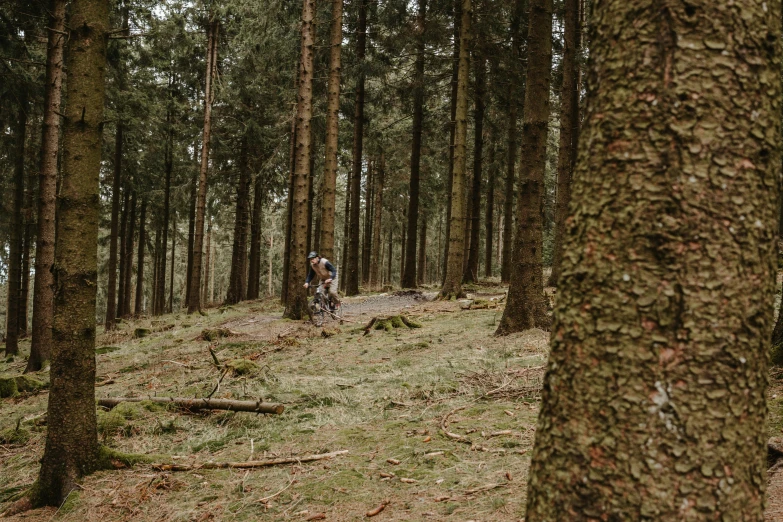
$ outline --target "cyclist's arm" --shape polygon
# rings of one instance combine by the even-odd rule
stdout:
[[[330,277],[334,280],[337,276],[337,270],[331,263],[327,261],[324,266],[330,273]]]
[[[314,270],[310,266],[306,279],[305,284],[309,284],[315,276],[315,274]]]

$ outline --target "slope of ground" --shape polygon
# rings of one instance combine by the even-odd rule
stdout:
[[[539,330],[499,340],[491,336],[502,312],[491,299],[502,295],[502,290],[483,288],[475,309],[465,309],[468,303],[428,301],[417,295],[367,296],[345,300],[345,323],[326,322],[325,329],[280,319],[283,311],[271,300],[210,311],[206,316],[176,315],[122,323],[119,331],[100,336],[98,347],[110,347],[98,356],[97,397],[140,396],[212,397],[267,400],[286,404],[286,411],[280,416],[225,412],[189,414],[149,405],[126,404],[110,412],[99,411],[101,441],[118,451],[154,455],[157,462],[195,463],[255,460],[345,450],[349,453],[329,460],[250,470],[200,470],[185,472],[159,472],[149,465],[96,473],[57,511],[58,520],[305,520],[323,513],[326,520],[362,520],[368,512],[388,501],[378,520],[518,520],[523,512],[525,483],[537,412],[538,390],[546,356],[547,334]],[[1,400],[0,433],[13,433],[18,423],[22,437],[0,447],[0,502],[34,481],[43,447],[46,392]],[[373,317],[401,313],[420,323],[422,328],[364,331],[362,327]],[[225,373],[213,363],[210,347],[221,364],[242,358],[253,363],[246,374]],[[227,328],[229,336],[209,341],[201,339],[203,329]],[[19,520],[50,520],[55,509],[18,515]],[[19,373],[25,364],[20,360],[0,366],[3,373]],[[148,336],[132,338],[138,327],[150,330]]]

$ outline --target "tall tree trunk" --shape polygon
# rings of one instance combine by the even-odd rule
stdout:
[[[425,39],[426,11],[426,0],[418,0],[418,7],[416,23],[416,55],[413,85],[413,113],[411,158],[408,213],[406,255],[401,286],[405,288],[414,288],[418,286],[417,273],[417,229],[419,222],[420,163],[421,157],[424,95]]]
[[[520,90],[512,88],[509,102],[507,146],[507,158],[503,216],[503,235],[501,261],[501,282],[509,283],[514,262],[512,258],[514,241],[514,206],[516,195],[516,179],[515,169],[517,157],[517,126],[519,102],[516,95]],[[522,83],[523,89],[520,97],[523,101],[525,97],[524,85],[520,76],[518,64],[521,60],[521,48],[522,44],[521,25],[522,12],[525,6],[525,0],[516,0],[511,23],[511,50],[512,62],[509,67],[512,79],[512,84]]]
[[[393,239],[394,237],[393,230],[393,226],[390,226],[389,229],[388,257],[387,278],[386,284],[390,286],[392,285],[392,276],[393,254],[393,249],[394,243]]]
[[[118,290],[117,291],[117,301],[115,313],[116,318],[124,317],[125,313],[124,307],[125,301],[125,288],[124,284],[125,278],[127,241],[126,236],[128,225],[128,216],[130,200],[130,188],[127,178],[123,183],[123,200],[120,217],[120,231],[118,239],[120,243],[118,260],[119,270],[119,277],[117,281]]]
[[[269,296],[273,295],[273,276],[272,278],[273,270],[273,257],[272,252],[274,245],[274,233],[272,230],[270,233],[270,243],[269,250],[267,255],[268,261],[268,294]]]
[[[123,122],[118,121],[115,136],[114,166],[111,211],[110,237],[108,267],[108,282],[105,327],[106,331],[114,329],[117,315],[117,273],[118,253],[120,200],[122,181]]]
[[[368,172],[365,190],[365,203],[364,226],[362,245],[362,263],[361,278],[363,286],[368,286],[370,279],[370,264],[373,215],[373,196],[375,177],[376,161],[371,159],[368,163]]]
[[[95,399],[95,350],[98,230],[99,224],[99,179],[105,81],[105,52],[109,26],[107,0],[71,0],[69,26],[78,29],[70,31],[68,43],[68,83],[63,142],[63,174],[57,225],[55,261],[55,303],[46,444],[32,504],[60,506],[76,486],[79,479],[95,470],[99,464]]]
[[[285,236],[282,283],[281,301],[284,305],[287,301],[287,294],[289,286],[289,278],[291,263],[291,245],[294,199],[296,154],[297,132],[297,124],[298,122],[296,114],[291,118],[290,147],[290,168],[288,184],[288,193],[286,212]],[[297,78],[295,83],[298,91],[299,81],[299,76],[301,73],[301,61],[297,69]]]
[[[315,148],[312,144],[314,143],[312,129],[311,125],[311,152],[310,162],[308,170],[307,209],[307,218],[306,251],[316,250],[313,246],[313,233],[314,205],[315,194],[314,193],[314,181],[315,173],[314,168]]]
[[[213,301],[213,293],[211,290],[213,287],[212,282],[213,274],[211,269],[214,262],[212,259],[212,224],[210,219],[207,227],[206,242],[204,270],[203,284],[201,288],[202,295],[201,299],[203,306],[210,306]]]
[[[7,312],[6,346],[5,355],[18,355],[19,319],[19,308],[21,304],[21,285],[22,253],[24,230],[24,225],[22,217],[22,209],[24,201],[24,183],[25,151],[28,110],[27,94],[23,93],[19,102],[16,125],[14,129],[14,185],[13,198],[13,207],[10,226],[9,245]]]
[[[454,4],[453,33],[453,52],[452,65],[450,121],[449,126],[450,137],[449,138],[449,157],[446,192],[447,199],[446,206],[445,242],[443,260],[442,278],[444,282],[448,265],[450,228],[451,224],[452,200],[454,164],[454,156],[456,124],[457,99],[458,95],[458,77],[460,60],[460,56],[462,12],[462,0],[453,0]]]
[[[46,83],[41,148],[37,221],[37,237],[35,259],[31,352],[25,372],[39,371],[49,358],[52,341],[52,328],[54,281],[52,270],[54,258],[55,224],[55,203],[57,183],[57,176],[63,72],[63,51],[66,38],[64,34],[66,0],[50,0],[46,70]]]
[[[451,207],[449,233],[448,262],[446,270],[446,276],[439,296],[444,299],[464,297],[461,284],[463,272],[463,258],[465,219],[465,195],[467,122],[467,87],[470,64],[469,48],[470,50],[472,8],[470,0],[462,0],[462,11],[460,37],[460,47],[457,96],[457,106],[455,119],[454,164],[451,197]]]
[[[171,183],[173,168],[174,142],[174,136],[171,109],[169,109],[167,116],[167,132],[165,149],[164,172],[163,216],[162,237],[163,253],[160,265],[156,292],[159,297],[156,302],[157,307],[153,315],[162,315],[166,310],[165,288],[166,284],[166,257],[165,253],[168,243],[168,233],[170,218],[170,203]]]
[[[348,247],[349,243],[348,239],[350,234],[350,216],[351,200],[350,195],[351,191],[352,177],[347,175],[346,186],[345,207],[343,237],[343,246],[341,256],[342,265],[341,267],[340,274],[346,274],[348,267]],[[346,283],[347,277],[339,277],[339,290],[345,292]]]
[[[264,198],[264,187],[262,175],[257,174],[254,184],[254,196],[252,216],[250,250],[249,262],[248,289],[247,298],[250,300],[258,299],[260,295],[261,259],[261,239],[262,217]]]
[[[551,347],[531,468],[526,519],[530,522],[595,518],[610,520],[763,520],[767,462],[767,362],[776,276],[776,202],[780,172],[780,2],[735,1],[735,13],[722,3],[670,4],[664,11],[656,1],[595,2],[591,19],[591,50],[585,120],[572,193],[575,212],[567,225]],[[748,60],[753,63],[752,81],[736,72],[749,70]]]
[[[201,310],[200,298],[202,263],[203,241],[206,204],[207,178],[209,162],[209,154],[211,135],[211,113],[213,98],[213,82],[217,67],[217,46],[219,27],[219,22],[212,16],[209,23],[208,38],[208,43],[204,108],[204,120],[199,178],[196,206],[196,213],[194,229],[193,257],[191,278],[188,283],[190,287],[188,307],[188,315]]]
[[[426,213],[422,213],[421,216],[421,229],[419,235],[419,239],[417,279],[418,286],[426,283],[427,276],[426,273],[426,251],[427,237],[428,217]]]
[[[405,207],[403,211],[402,227],[401,244],[400,269],[400,280],[401,282],[404,270],[404,265],[406,257],[407,237],[407,221],[406,217],[407,207]]]
[[[136,206],[136,192],[134,189],[131,194],[130,209],[129,219],[127,229],[127,234],[125,238],[126,244],[124,261],[125,265],[123,286],[124,284],[124,293],[123,318],[132,315],[132,311],[131,307],[132,301],[132,283],[133,254],[135,230]]]
[[[139,234],[137,260],[137,275],[135,295],[135,315],[140,316],[144,311],[143,301],[144,297],[143,291],[144,277],[144,264],[146,244],[146,220],[147,198],[142,198],[139,223]]]
[[[234,233],[229,284],[225,300],[226,304],[235,304],[245,299],[247,294],[246,276],[247,266],[247,235],[249,219],[250,171],[247,137],[244,136],[240,147],[239,170],[239,179],[236,189],[237,196]]]
[[[186,276],[184,284],[185,288],[185,300],[184,304],[186,308],[190,300],[190,282],[193,276],[193,256],[195,237],[195,219],[196,213],[195,211],[197,195],[197,178],[195,174],[191,182],[191,188],[189,204],[188,229],[188,240],[187,259]]]
[[[494,195],[496,179],[496,151],[497,145],[495,139],[495,133],[491,131],[490,135],[491,139],[488,162],[489,166],[488,178],[486,195],[485,224],[485,259],[484,268],[486,278],[492,277],[493,271],[493,262],[494,216]]]
[[[373,215],[374,223],[372,227],[372,242],[370,270],[370,285],[371,289],[378,289],[381,285],[380,272],[381,268],[381,259],[380,259],[382,247],[381,241],[382,227],[382,215],[383,195],[385,171],[385,157],[383,152],[381,152],[378,164],[376,178],[376,183],[374,197],[374,211]]]
[[[151,308],[153,311],[153,315],[155,315],[155,311],[158,310],[161,297],[159,290],[160,269],[161,263],[161,229],[157,227],[155,234],[153,266],[152,302]]]
[[[471,195],[470,232],[470,244],[466,269],[463,278],[463,282],[473,282],[478,281],[479,266],[480,234],[481,201],[484,136],[483,129],[485,110],[486,74],[486,59],[483,54],[481,43],[478,44],[475,59],[475,77],[474,150],[473,179]]]
[[[579,0],[564,0],[565,17],[564,24],[564,42],[562,68],[563,76],[561,95],[560,133],[558,163],[553,262],[549,285],[555,286],[559,277],[563,252],[562,245],[570,199],[572,174],[575,162],[575,155],[579,121],[579,89],[578,85],[579,67],[577,59],[579,15]]]
[[[342,26],[343,10],[343,0],[332,0],[332,12],[330,36],[330,59],[328,83],[326,127],[325,157],[323,187],[321,195],[321,223],[319,243],[319,249],[322,256],[332,260],[334,255],[336,181],[337,167],[339,106],[341,75]]]
[[[348,252],[345,293],[350,296],[359,294],[359,254],[360,232],[360,194],[363,157],[364,116],[365,82],[364,63],[366,47],[367,23],[367,0],[358,0],[358,17],[356,51],[356,61],[359,72],[356,88],[354,120],[352,178],[350,196],[350,224],[348,241],[349,245]]]
[[[549,326],[549,321],[543,288],[542,260],[543,240],[544,175],[546,164],[546,149],[549,118],[550,114],[549,97],[552,57],[552,0],[531,0],[529,18],[527,86],[524,108],[520,193],[517,212],[517,229],[514,239],[514,256],[516,269],[512,270],[507,305],[495,334],[504,335],[536,327],[545,328]]]
[[[24,200],[24,207],[22,212],[24,223],[24,237],[22,254],[21,275],[21,287],[19,311],[19,334],[20,338],[24,338],[28,337],[29,309],[30,269],[30,263],[31,247],[33,240],[33,196],[36,173],[31,168],[28,172]]]
[[[168,313],[173,313],[174,283],[175,278],[174,276],[175,272],[176,250],[177,221],[175,212],[172,217],[172,235],[171,258],[170,283],[169,288],[168,308],[167,309]],[[142,248],[140,243],[139,249]]]
[[[301,31],[301,42],[300,69],[297,111],[297,136],[295,172],[292,195],[293,207],[290,249],[291,249],[286,307],[284,317],[292,319],[300,319],[309,313],[307,306],[307,293],[303,286],[305,275],[305,259],[307,254],[308,180],[312,173],[310,172],[311,140],[312,97],[315,28],[314,20],[315,12],[315,0],[303,0],[303,9]]]

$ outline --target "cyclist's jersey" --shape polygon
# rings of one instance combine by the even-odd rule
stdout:
[[[313,279],[317,276],[320,281],[323,281],[327,279],[337,279],[337,270],[326,258],[322,258],[314,265],[310,264],[310,268],[305,282],[309,284]]]

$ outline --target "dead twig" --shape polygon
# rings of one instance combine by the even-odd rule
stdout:
[[[349,450],[343,450],[328,453],[308,455],[299,457],[294,457],[273,459],[258,461],[232,462],[217,463],[213,462],[191,465],[165,464],[154,465],[153,468],[159,471],[191,471],[203,469],[248,469],[309,462],[333,458],[342,455],[347,454]]]
[[[445,415],[441,421],[441,429],[443,433],[446,437],[459,442],[470,444],[473,443],[465,436],[450,432],[448,429],[448,418],[455,413],[464,409],[468,407],[465,405],[456,408],[452,410]]]
[[[497,483],[495,484],[490,484],[476,488],[467,490],[463,493],[466,495],[471,495],[488,491],[499,488],[508,486],[508,483]]]
[[[386,506],[390,504],[390,500],[384,500],[379,506],[374,509],[367,512],[366,515],[368,517],[373,517],[379,514],[384,510]]]
[[[296,479],[292,479],[286,486],[277,492],[272,495],[263,498],[258,500],[257,502],[261,503],[266,504],[271,500],[278,496],[289,488],[295,481],[296,483]]]
[[[226,374],[230,371],[227,367],[222,373],[219,378],[214,389],[212,391],[207,397],[207,399],[211,398],[217,391],[219,391],[221,383]]]

